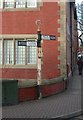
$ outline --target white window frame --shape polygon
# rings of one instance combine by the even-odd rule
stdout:
[[[2,63],[2,39],[0,39],[0,66]]]
[[[27,69],[27,68],[30,68],[30,69],[36,69],[37,68],[37,38],[36,37],[37,37],[37,35],[26,35],[26,38],[25,38],[25,35],[22,35],[22,36],[24,36],[24,38],[21,37],[22,39],[20,39],[20,37],[19,36],[21,36],[21,35],[19,35],[17,36],[16,34],[15,37],[12,37],[11,35],[6,35],[3,38],[0,39],[2,40],[2,48],[1,49],[2,49],[2,58],[1,59],[2,59],[2,62],[1,62],[0,67],[5,67],[5,68],[7,67],[7,68],[11,68],[12,67],[12,68],[26,68]],[[25,63],[21,64],[19,63],[19,64],[16,64],[16,59],[15,56],[17,56],[15,55],[16,48],[15,48],[15,40],[19,40],[19,41],[24,39],[25,41],[29,41],[29,47],[31,44],[30,40],[32,40],[33,43],[33,46],[34,46],[34,44],[36,44],[35,46],[35,48],[32,48],[33,50],[31,52],[34,51],[34,53],[33,54],[31,53],[30,59],[31,61],[30,62],[27,62],[28,56],[27,56],[27,48],[28,48],[28,46],[25,46],[25,53],[24,53],[25,54],[25,60],[24,59]],[[10,56],[12,56],[13,57],[13,62],[11,63],[11,62],[8,62],[8,58],[5,57],[8,57],[6,54],[7,51],[6,50],[7,48],[4,50],[4,47],[5,45],[4,45],[4,42],[5,40],[12,40],[13,52],[11,50],[12,54]],[[9,45],[7,44],[6,47]],[[9,46],[11,46],[10,44]],[[34,49],[36,50],[34,51]],[[8,55],[9,53],[7,53]],[[33,57],[32,59],[31,57]],[[5,61],[7,59],[7,61]],[[6,56],[3,55],[6,55]],[[36,41],[34,42],[34,41]],[[4,53],[5,52],[5,54]],[[10,59],[10,60],[12,60]],[[28,36],[28,37],[27,36]],[[33,37],[32,36],[33,36]],[[11,48],[11,47],[10,47]],[[6,51],[6,52],[5,52]],[[33,59],[33,60],[32,60]]]
[[[2,59],[2,61],[0,65],[3,65],[4,67],[10,67],[13,66],[14,68],[19,68],[20,67],[20,68],[36,68],[37,67],[37,39],[35,38],[28,39],[28,38],[22,38],[21,39],[18,37],[18,38],[3,38],[3,40],[1,39],[2,40],[2,58],[1,59]],[[23,58],[24,62],[21,62],[21,63],[18,61],[18,63],[16,63],[16,45],[15,44],[16,44],[16,40],[21,41],[22,40],[22,41],[24,40],[24,41],[29,41],[29,46],[23,46],[25,50],[25,52],[23,52],[23,53],[21,52],[22,54],[21,54],[21,57],[23,56],[23,57],[25,57],[25,58]],[[28,47],[29,47],[31,52],[30,54],[27,53],[27,49],[28,49]],[[34,45],[36,43],[36,45],[33,47],[33,45],[32,46],[30,46],[31,45],[31,40],[33,42]],[[7,43],[7,41],[9,41],[9,40],[13,42]],[[18,46],[20,49],[22,46]],[[28,60],[28,57],[30,58],[30,60]],[[11,57],[9,61],[9,57]],[[24,53],[24,56],[23,56],[23,53]],[[12,49],[11,51],[9,50]],[[30,55],[29,57],[28,55]],[[23,59],[21,58],[21,60]],[[36,41],[34,42],[34,41]],[[12,48],[11,47],[12,46]],[[11,54],[10,53],[11,52]],[[9,54],[7,55],[7,54]],[[28,62],[28,61],[30,61]],[[9,47],[10,46],[10,47]],[[30,47],[31,47],[31,48]],[[13,48],[13,49],[12,49]],[[24,50],[23,50],[24,51]],[[7,53],[7,54],[6,54]],[[18,54],[19,55],[19,54]],[[20,60],[20,59],[19,59]],[[12,61],[12,62],[11,62]]]
[[[4,9],[20,9],[21,8],[22,9],[22,8],[37,8],[37,5],[38,5],[38,0],[1,0],[2,1],[1,8],[3,8],[4,7]],[[22,4],[22,3],[24,3]],[[13,2],[13,3],[12,2]],[[12,4],[11,3],[12,3]],[[24,4],[24,5],[23,4]]]
[[[0,9],[3,8],[3,0],[0,0]]]
[[[27,46],[26,50],[27,48],[27,55],[26,53],[27,60],[27,64],[36,64],[36,58],[37,54],[36,49],[38,47],[34,46]],[[31,41],[35,42],[35,40],[33,40],[27,39],[27,42],[33,42]],[[30,52],[31,53],[28,52],[29,50]]]
[[[27,8],[36,8],[37,6],[37,0],[27,0]],[[30,1],[30,2],[29,3],[29,1]]]
[[[23,9],[28,8],[37,8],[38,2],[37,4],[38,0],[1,0],[2,2],[2,9],[3,7],[4,6],[4,9],[20,9],[25,8]],[[13,2],[12,4],[10,3]],[[23,6],[22,4],[23,2]],[[7,5],[7,6],[6,7],[6,5]],[[3,5],[3,4],[4,4],[4,5]]]
[[[4,48],[3,46],[4,52],[4,64],[8,64],[9,66],[9,64],[13,65],[14,63],[14,54],[13,56],[14,52],[14,48],[13,41],[12,39],[4,39]]]
[[[17,57],[18,56],[21,57],[20,59],[22,60],[22,56],[24,58],[24,61],[25,61],[24,65],[27,65],[30,64],[32,65],[37,63],[36,57],[37,57],[37,52],[36,49],[37,49],[37,46],[33,47],[33,46],[16,46],[16,41],[27,41],[27,42],[35,42],[35,40],[34,39],[31,40],[31,39],[23,39],[23,40],[22,39],[15,39],[15,64],[18,65],[22,64],[23,65],[21,61],[17,61],[18,58]],[[23,52],[22,50],[21,50],[21,52],[19,56],[19,52],[18,55],[17,54],[16,52],[18,51],[16,49],[19,49],[20,48],[20,49],[24,49],[25,52],[24,52],[24,55],[22,55],[23,53],[22,52]],[[32,50],[34,47],[35,53],[32,53],[32,51],[34,52],[34,51]],[[33,57],[34,60],[32,60],[31,56]],[[31,53],[28,52],[29,49]],[[30,55],[30,56],[29,56]],[[28,56],[29,56],[29,57]],[[24,57],[25,57],[25,58]],[[30,62],[29,61],[30,61]]]
[[[4,0],[4,8],[14,8],[15,6],[15,0]],[[6,7],[6,5],[7,5],[7,6]]]
[[[26,0],[17,0],[15,1],[16,3],[16,8],[26,8]],[[24,5],[22,5],[23,2]]]
[[[15,56],[15,64],[18,65],[25,65],[25,58],[26,60],[25,55],[25,46],[18,46],[18,41],[26,41],[23,39],[15,39],[15,49],[14,47],[15,51],[15,54],[14,52]],[[23,53],[24,51],[24,55]]]

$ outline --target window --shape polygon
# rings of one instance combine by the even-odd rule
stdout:
[[[0,64],[2,64],[2,40],[0,40]]]
[[[0,8],[3,8],[3,5],[5,9],[6,8],[36,8],[37,6],[37,0],[6,0],[0,0]],[[3,1],[4,1],[4,6],[3,3]]]
[[[2,8],[3,4],[3,0],[0,0],[0,8]]]
[[[27,64],[36,64],[36,46],[32,46],[30,45],[30,46],[27,46],[25,47],[25,46],[18,46],[18,41],[21,41],[21,40],[15,40],[15,59],[16,59],[16,62],[15,62],[16,64],[25,64],[27,60]],[[29,42],[31,44],[31,43],[34,43],[34,40],[27,40],[27,42]],[[26,58],[25,58],[26,55]],[[23,41],[23,40],[22,40]]]
[[[4,40],[4,64],[13,64],[14,62],[14,58],[13,57],[14,51],[13,40]]]
[[[36,64],[36,46],[27,46],[27,64],[30,64],[28,63],[32,64]],[[31,40],[30,40],[27,42],[36,42]]]
[[[16,8],[25,8],[26,6],[26,0],[16,0]]]
[[[31,39],[31,40],[26,38],[25,40],[24,38],[20,39],[19,38],[12,40],[14,39],[10,39],[6,38],[8,39],[3,39],[3,43],[1,38],[0,41],[0,64],[11,65],[25,65],[32,64],[36,64],[36,58],[37,54],[36,50],[37,46],[37,41]],[[18,41],[24,41],[26,42],[26,46],[20,46],[18,45]],[[3,62],[2,63],[2,58],[3,58]]]
[[[27,0],[27,7],[37,7],[37,0]]]
[[[14,0],[5,0],[4,6],[6,7],[4,8],[14,8]]]
[[[25,46],[18,46],[18,42],[19,40],[15,40],[15,64],[25,64]],[[22,40],[22,41],[23,41],[24,40]],[[20,40],[20,41],[21,41],[21,40]]]

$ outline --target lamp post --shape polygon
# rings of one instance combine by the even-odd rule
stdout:
[[[41,99],[42,98],[41,87],[41,81],[42,83],[41,78],[41,60],[42,56],[41,45],[41,35],[40,24],[40,20],[38,20],[36,21],[37,29],[37,36],[38,34],[37,45],[38,56],[37,67],[37,73],[38,71],[37,78],[37,86],[38,90],[37,88],[38,92],[38,99]]]

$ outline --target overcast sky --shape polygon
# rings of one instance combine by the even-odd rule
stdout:
[[[77,4],[78,3],[81,3],[83,0],[75,0]]]

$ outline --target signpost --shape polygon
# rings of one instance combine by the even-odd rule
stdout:
[[[38,56],[37,70],[38,71],[37,78],[37,83],[38,91],[37,89],[38,93],[38,99],[41,99],[42,97],[41,86],[42,82],[42,78],[40,77],[42,77],[41,73],[42,73],[41,63],[42,55],[41,42],[41,40],[56,40],[56,36],[54,35],[41,35],[40,24],[40,20],[38,20],[37,22],[36,20],[37,29],[37,33],[38,37],[37,41],[32,41],[34,42],[28,41],[18,41],[18,46],[37,46]]]
[[[34,42],[28,41],[18,41],[18,46],[37,46],[37,42],[41,42],[39,41],[36,42],[35,40]],[[44,40],[56,40],[56,36],[54,35],[41,35],[41,39]]]

